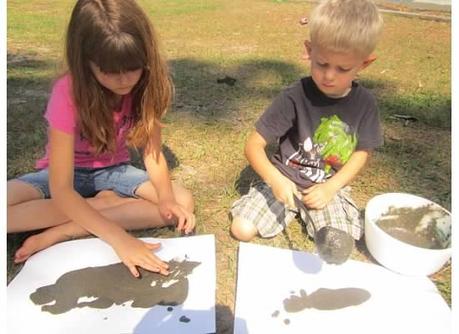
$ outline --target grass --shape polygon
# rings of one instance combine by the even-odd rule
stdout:
[[[302,59],[302,41],[307,37],[307,28],[298,24],[299,19],[309,12],[310,4],[300,1],[198,1],[145,1],[139,1],[151,17],[161,38],[163,49],[168,58],[176,87],[176,96],[171,112],[165,117],[164,146],[174,178],[193,191],[197,205],[198,233],[214,233],[217,241],[217,327],[219,333],[231,333],[234,308],[237,250],[238,243],[230,237],[228,213],[231,204],[244,193],[255,176],[242,154],[244,143],[255,121],[280,90],[308,73],[308,66]],[[451,46],[451,27],[449,23],[424,20],[384,14],[385,30],[377,51],[378,60],[361,74],[359,80],[377,95],[384,127],[385,145],[376,151],[366,169],[353,184],[353,197],[362,208],[373,195],[386,192],[408,192],[428,198],[451,210]],[[8,4],[8,55],[7,174],[9,179],[33,169],[35,159],[41,156],[46,138],[46,129],[42,117],[52,80],[61,67],[63,35],[73,1],[40,1],[10,0]],[[285,233],[269,240],[255,239],[256,243],[301,250],[311,250],[314,244],[304,236],[300,225],[294,222]],[[451,305],[451,265],[447,264],[441,271],[431,277],[447,302]],[[11,263],[13,253],[29,233],[7,236],[8,260],[7,277],[9,282],[22,267]],[[364,261],[373,261],[362,239],[351,257]],[[170,230],[162,229],[136,232],[137,236],[174,236]],[[416,117],[419,121],[406,124],[390,117],[395,114],[405,114]],[[237,80],[233,87],[216,82],[227,75]]]

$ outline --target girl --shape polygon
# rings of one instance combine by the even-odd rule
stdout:
[[[15,254],[15,262],[23,262],[32,254],[57,242],[90,234],[96,235],[111,245],[121,260],[135,277],[139,276],[138,267],[168,275],[168,266],[151,252],[160,246],[146,243],[127,234],[126,229],[140,229],[175,224],[183,233],[190,233],[195,227],[192,196],[186,189],[170,181],[166,160],[161,150],[161,118],[171,103],[172,87],[166,64],[160,55],[154,30],[146,15],[133,0],[78,0],[73,10],[66,37],[66,60],[69,71],[55,82],[45,115],[49,125],[46,155],[36,163],[39,172],[24,175],[8,182],[8,232],[18,232],[46,228],[42,233],[29,237]],[[128,145],[142,149],[146,171],[138,169],[129,164]]]

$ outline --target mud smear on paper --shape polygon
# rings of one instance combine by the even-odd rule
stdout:
[[[283,301],[285,311],[290,313],[299,312],[305,309],[310,308],[321,310],[335,310],[359,305],[367,301],[372,295],[366,290],[358,288],[348,288],[334,289],[320,288],[309,295],[302,289],[300,290],[299,295],[292,295]]]
[[[180,262],[173,260],[168,263],[170,274],[166,276],[139,268],[140,278],[134,278],[128,269],[123,263],[119,263],[98,267],[89,267],[65,273],[54,284],[38,288],[29,298],[37,305],[42,305],[42,311],[57,314],[65,313],[75,308],[88,307],[102,309],[108,308],[114,305],[121,305],[132,300],[131,307],[140,308],[150,308],[156,305],[175,306],[183,303],[188,295],[189,282],[187,276],[201,263],[185,260]]]

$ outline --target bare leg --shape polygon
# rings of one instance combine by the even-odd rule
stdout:
[[[158,206],[149,201],[141,199],[130,199],[130,201],[104,208],[99,212],[108,219],[118,224],[127,230],[132,230],[166,226],[175,222],[169,221],[165,221],[159,213]],[[17,251],[15,255],[15,262],[22,262],[36,252],[57,243],[77,237],[87,236],[89,233],[79,225],[69,220],[67,223],[52,227],[38,234],[29,237]],[[185,189],[179,185],[173,184],[173,188],[177,201],[191,211],[193,211],[193,201],[190,193]],[[143,191],[149,190],[147,186]],[[111,202],[116,203],[113,199]]]
[[[159,214],[155,205],[145,200],[138,199],[134,199],[134,202],[122,204],[117,206],[100,210],[100,213],[108,219],[117,223],[126,229],[154,227],[153,223],[158,221]],[[74,222],[69,221],[66,223],[51,227],[38,234],[28,237],[20,248],[16,252],[14,261],[17,263],[25,261],[29,257],[36,252],[52,245],[56,243],[76,238],[90,235],[90,233]],[[166,225],[164,224],[156,224],[157,227]]]
[[[58,209],[50,199],[43,199],[41,193],[31,185],[17,180],[12,180],[7,182],[8,207],[7,216],[7,232],[11,233],[28,231],[46,228],[62,224],[69,221],[67,216]],[[113,191],[102,191],[93,198],[88,198],[87,202],[98,211],[106,208],[115,206],[136,200],[132,198],[124,198],[117,196]]]

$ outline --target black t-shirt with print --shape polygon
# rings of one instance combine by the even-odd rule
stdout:
[[[375,99],[369,91],[354,81],[351,90],[344,98],[331,98],[322,93],[317,87],[311,77],[306,77],[287,88],[277,96],[255,124],[257,132],[269,143],[278,142],[279,146],[278,151],[272,156],[271,161],[283,174],[296,183],[299,188],[306,188],[315,183],[325,182],[327,178],[333,175],[346,161],[353,150],[371,150],[381,145],[383,140],[378,111]]]

